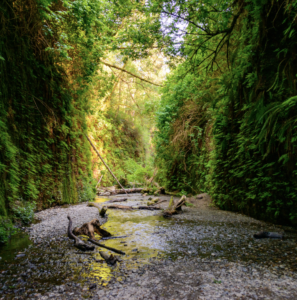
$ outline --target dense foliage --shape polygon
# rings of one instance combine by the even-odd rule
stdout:
[[[147,1],[101,0],[3,0],[0,5],[0,232],[0,242],[6,240],[12,230],[11,218],[26,223],[30,222],[35,206],[40,209],[51,205],[89,200],[94,197],[96,183],[103,174],[102,185],[110,185],[115,183],[89,145],[85,135],[89,136],[115,174],[124,182],[144,182],[158,172],[159,183],[183,193],[209,192],[219,207],[243,212],[257,217],[276,221],[297,222],[296,147],[297,140],[296,131],[296,30],[297,0],[238,0],[228,1],[206,0],[153,0]],[[160,106],[160,87],[170,68],[171,72],[164,87]],[[157,169],[154,165],[154,134],[157,153]],[[157,107],[158,131],[154,133],[155,115]]]
[[[152,176],[154,169],[154,147],[152,143],[152,137],[155,121],[155,113],[160,100],[159,86],[164,79],[166,68],[163,57],[155,48],[149,52],[148,57],[137,60],[127,60],[125,63],[119,60],[119,56],[115,54],[109,57],[109,64],[113,66],[120,66],[128,73],[111,68],[107,66],[93,78],[92,89],[89,100],[91,102],[92,112],[88,115],[87,120],[89,134],[102,156],[118,178],[123,180],[126,184],[130,182],[144,184],[146,179]],[[106,186],[117,184],[113,177],[108,172],[99,158],[96,153],[93,153],[92,160],[94,177],[99,179],[103,176],[100,182],[101,186]],[[111,83],[109,90],[103,97],[98,92],[106,80]],[[139,79],[140,78],[149,78],[152,84]]]
[[[296,223],[297,218],[296,151],[296,74],[296,23],[297,1],[215,1],[209,0],[203,1],[181,1],[174,2],[163,1],[162,6],[157,0],[155,7],[167,15],[176,16],[167,29],[174,40],[182,30],[183,39],[180,47],[172,47],[171,55],[178,53],[184,60],[167,82],[158,119],[158,157],[160,164],[167,162],[166,171],[168,184],[176,189],[194,192],[210,191],[215,203],[222,208],[239,211],[261,218]],[[190,114],[196,109],[195,115]]]
[[[158,18],[154,15],[147,13],[145,7],[139,1],[55,0],[5,0],[0,3],[0,176],[0,215],[18,214],[13,208],[16,201],[25,212],[30,211],[34,200],[39,208],[54,204],[71,203],[87,200],[94,197],[96,181],[93,177],[90,146],[85,137],[87,130],[86,116],[92,113],[89,97],[94,79],[102,68],[108,53],[115,51],[123,63],[128,59],[138,59],[148,56],[148,49],[160,39]],[[103,83],[98,90],[101,96],[105,95],[113,83],[112,79]]]

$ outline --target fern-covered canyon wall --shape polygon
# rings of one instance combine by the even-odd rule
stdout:
[[[51,202],[66,203],[73,203],[88,196],[83,191],[89,183],[91,174],[89,164],[90,150],[84,142],[83,133],[87,130],[84,118],[84,109],[79,97],[71,88],[72,83],[67,77],[67,69],[62,63],[58,63],[58,56],[47,49],[56,43],[56,37],[50,35],[42,29],[47,20],[42,13],[42,4],[35,1],[4,1],[1,5],[1,33],[0,56],[1,72],[0,89],[1,107],[0,112],[1,136],[0,155],[1,159],[0,170],[1,183],[0,194],[0,214],[6,216],[12,204],[17,200],[27,202],[37,201],[39,208],[48,206]],[[53,9],[53,14],[62,7],[57,4]]]
[[[115,103],[115,96],[119,93],[115,87],[126,77],[120,76],[117,68],[127,68],[134,72],[133,62],[148,59],[151,55],[150,50],[160,42],[158,16],[148,13],[143,4],[138,1],[114,1],[18,0],[5,0],[0,3],[0,209],[1,222],[0,235],[10,223],[4,220],[22,215],[21,211],[46,208],[50,206],[89,200],[94,198],[98,172],[98,164],[85,135],[102,138],[103,156],[107,153],[121,153],[121,144],[128,148],[129,156],[137,165],[136,156],[142,162],[145,155],[143,136],[148,135],[150,127],[146,126],[143,134],[140,124],[137,129],[133,118],[134,108],[125,113],[124,106],[130,105],[126,97],[128,92],[136,95],[141,92],[133,91],[136,85],[144,85],[142,95],[149,86],[149,81],[142,83],[142,78],[123,90]],[[152,111],[146,110],[144,102],[147,95],[157,94],[156,90],[143,96],[143,107],[138,114],[152,115]],[[153,68],[150,74],[157,74],[151,80],[158,79],[158,72]],[[105,180],[105,184],[113,184],[110,178]],[[109,162],[113,162],[115,156],[111,155]],[[145,41],[139,32],[147,36]],[[107,62],[114,64],[111,68]]]
[[[215,202],[220,208],[237,211],[262,219],[290,224],[297,224],[296,147],[296,74],[296,23],[297,1],[252,1],[236,1],[222,4],[214,1],[203,1],[202,5],[183,2],[177,6],[166,7],[167,12],[188,17],[187,34],[184,40],[184,48],[180,50],[186,58],[176,69],[166,84],[162,100],[162,107],[158,114],[158,124],[159,132],[157,140],[158,159],[160,165],[167,164],[165,169],[167,185],[174,189],[194,194],[198,192],[209,192]],[[178,30],[177,22],[170,28]]]

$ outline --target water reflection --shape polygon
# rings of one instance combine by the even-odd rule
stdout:
[[[32,243],[29,238],[29,235],[25,233],[19,233],[14,235],[10,238],[10,240],[5,244],[0,246],[0,256],[2,259],[1,261],[2,263],[6,261],[9,262],[15,259],[16,255],[21,251],[27,247]]]
[[[128,211],[112,209],[113,210],[108,210],[108,222],[101,226],[108,231],[114,236],[126,236],[125,238],[113,239],[101,241],[107,246],[115,248],[125,252],[127,254],[119,257],[122,259],[121,265],[124,265],[126,270],[131,270],[137,268],[139,264],[148,263],[150,258],[166,256],[166,249],[169,246],[160,234],[160,230],[171,225],[171,221],[162,217],[159,212],[153,213],[150,211],[143,211],[136,210],[132,211]],[[103,261],[98,263],[97,261],[102,259],[98,251],[104,251],[110,254],[113,253],[103,248],[97,248],[94,257],[95,261],[89,261],[88,266],[82,276],[86,278],[93,277],[97,279],[101,284],[106,285],[108,281],[112,279],[112,275],[119,270],[119,266],[110,267]],[[107,198],[97,197],[95,203],[102,204],[110,199]],[[135,205],[135,202],[130,202],[120,203],[122,205]],[[122,280],[121,275],[116,279],[120,281]]]

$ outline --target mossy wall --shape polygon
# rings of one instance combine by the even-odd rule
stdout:
[[[79,193],[83,185],[90,184],[91,171],[88,163],[91,153],[83,135],[86,129],[84,118],[84,112],[78,96],[74,95],[64,69],[56,61],[54,55],[45,50],[51,45],[51,40],[41,35],[43,23],[40,7],[38,1],[24,1],[5,1],[0,4],[0,215],[6,215],[9,211],[10,203],[16,200],[31,201],[36,200],[39,208],[48,206],[54,203],[73,203],[78,201]]]

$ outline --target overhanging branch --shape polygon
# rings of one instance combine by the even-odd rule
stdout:
[[[157,84],[150,81],[141,77],[130,72],[117,66],[113,65],[110,64],[103,61],[101,61],[103,64],[111,68],[114,68],[126,73],[136,78],[137,78],[142,81],[149,83],[153,85],[162,87],[162,85]]]

